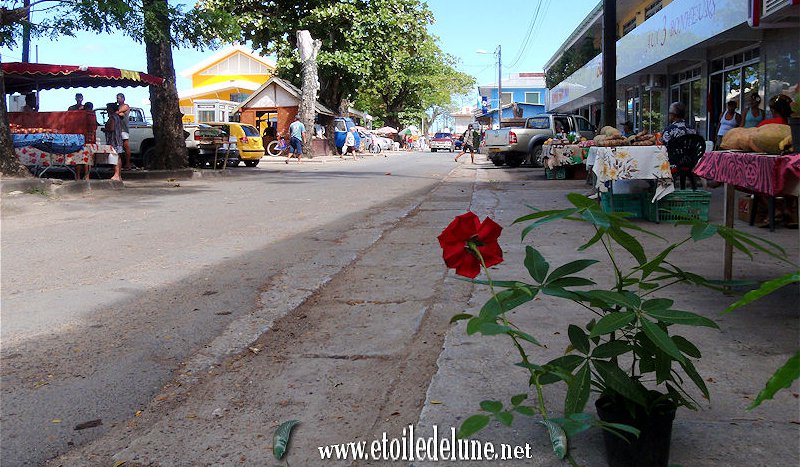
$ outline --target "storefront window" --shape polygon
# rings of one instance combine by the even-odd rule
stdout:
[[[213,110],[199,110],[197,113],[199,122],[212,122],[216,119],[214,117],[215,115],[215,111]]]

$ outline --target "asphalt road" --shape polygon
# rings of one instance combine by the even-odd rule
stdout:
[[[131,418],[175,375],[199,371],[257,336],[264,323],[252,322],[245,328],[230,329],[232,323],[245,322],[265,290],[274,287],[288,306],[344,267],[417,205],[455,167],[450,154],[403,154],[341,162],[290,164],[267,163],[255,168],[237,168],[229,176],[178,181],[129,182],[124,190],[55,199],[35,194],[4,196],[2,203],[2,308],[0,333],[2,366],[0,456],[4,465],[36,465],[100,436],[116,424]]]

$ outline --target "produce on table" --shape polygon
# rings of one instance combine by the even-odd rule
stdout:
[[[649,134],[645,131],[641,131],[639,134],[633,135],[628,138],[628,144],[635,146],[650,146],[656,144],[656,135]]]
[[[792,139],[791,135],[789,135],[780,142],[779,147],[782,152],[789,151],[791,151],[793,146]]]
[[[724,135],[720,145],[721,149],[730,149],[747,151],[762,152],[772,154],[778,154],[783,150],[781,144],[788,136],[790,139],[791,131],[789,125],[779,124],[768,124],[763,126],[755,128],[734,128],[730,130]]]

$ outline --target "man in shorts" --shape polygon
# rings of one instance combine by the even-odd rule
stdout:
[[[462,151],[453,159],[457,162],[459,158],[465,154],[469,149],[471,161],[474,165],[474,156],[475,148],[479,145],[480,141],[480,134],[474,129],[471,123],[463,134],[462,137],[463,142],[462,147]]]
[[[116,96],[116,101],[119,106],[117,114],[120,118],[120,124],[122,143],[122,145],[125,155],[123,170],[130,170],[133,168],[131,164],[131,153],[129,143],[129,128],[128,121],[130,110],[130,106],[125,103],[125,95],[119,92]]]
[[[293,123],[289,126],[290,138],[290,153],[288,157],[285,161],[287,165],[291,157],[296,156],[299,162],[302,162],[301,158],[303,150],[302,146],[306,131],[304,124],[300,120],[299,115],[296,115]]]

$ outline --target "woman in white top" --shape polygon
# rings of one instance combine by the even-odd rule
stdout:
[[[737,107],[737,103],[734,101],[729,101],[727,104],[727,110],[721,117],[719,127],[717,134],[717,148],[720,145],[722,138],[730,129],[740,126],[741,122],[741,115],[736,111]]]

